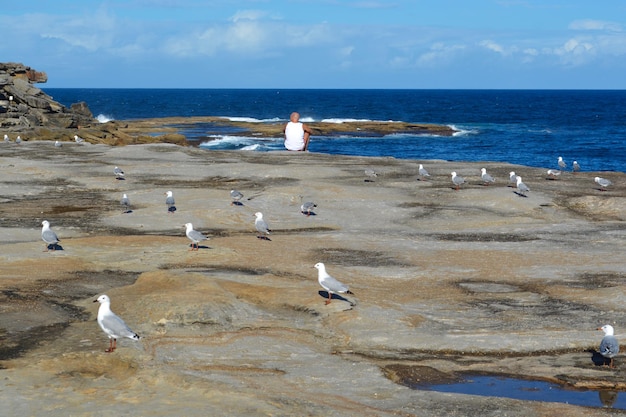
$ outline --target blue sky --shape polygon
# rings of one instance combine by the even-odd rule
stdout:
[[[1,62],[20,62],[49,75],[45,88],[372,88],[447,89],[451,88],[562,89],[626,89],[626,0],[614,0],[242,0],[236,1],[214,0],[30,0],[3,2],[0,12],[0,25],[4,32],[0,48]]]

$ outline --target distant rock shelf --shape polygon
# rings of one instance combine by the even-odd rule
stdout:
[[[360,136],[382,136],[390,134],[424,134],[444,136],[452,136],[456,131],[451,127],[444,125],[386,121],[351,121],[340,123],[318,122],[307,123],[313,131],[313,136],[335,136],[339,135]],[[279,137],[283,135],[284,123],[273,123],[234,121],[221,117],[210,116],[206,117],[178,117],[149,119],[126,121],[128,131],[145,132],[152,130],[158,130],[162,131],[166,128],[178,131],[177,127],[198,124],[207,124],[207,134],[212,134],[210,125],[214,125],[219,133],[224,126],[237,127],[250,133],[262,137]]]
[[[271,123],[236,121],[217,116],[195,117],[177,117],[129,120],[100,123],[94,118],[87,104],[83,102],[72,104],[68,109],[32,84],[48,82],[46,73],[37,71],[20,63],[0,63],[0,127],[6,132],[20,134],[23,140],[73,141],[76,134],[90,143],[101,143],[111,145],[120,145],[154,143],[173,143],[181,145],[188,145],[187,138],[179,132],[192,125],[203,124],[208,135],[220,134],[225,126],[235,127],[254,136],[275,138],[283,136],[284,123]],[[315,136],[334,136],[343,135],[358,137],[362,136],[370,137],[399,134],[452,136],[456,130],[444,125],[383,121],[354,121],[339,123],[318,122],[308,123]],[[215,126],[215,132],[210,129]]]

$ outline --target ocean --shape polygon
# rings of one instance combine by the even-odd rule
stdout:
[[[428,135],[394,134],[381,137],[363,136],[312,136],[309,151],[322,153],[364,156],[386,156],[414,160],[484,161],[503,162],[543,168],[558,168],[556,161],[561,155],[569,166],[576,159],[584,171],[624,171],[626,166],[626,90],[343,90],[271,89],[42,89],[57,101],[67,106],[80,101],[85,102],[100,121],[164,117],[218,116],[233,120],[244,120],[261,123],[286,122],[291,111],[299,111],[303,122],[329,121],[334,122],[366,120],[441,124],[453,127],[457,132],[453,137]],[[217,134],[207,135],[207,126],[199,124],[183,131],[189,141],[208,151],[224,149],[262,151],[283,150],[282,137],[261,139],[235,129],[224,129]]]

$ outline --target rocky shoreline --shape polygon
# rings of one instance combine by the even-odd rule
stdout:
[[[592,180],[597,173],[564,173],[558,181],[547,178],[544,170],[499,163],[466,163],[351,157],[306,153],[212,152],[167,143],[126,146],[66,143],[57,149],[51,142],[31,140],[21,143],[0,143],[2,263],[0,334],[2,338],[0,396],[11,415],[195,415],[532,416],[608,416],[622,413],[618,410],[414,390],[406,386],[419,381],[440,381],[468,373],[500,375],[557,382],[563,386],[618,391],[624,389],[624,364],[619,356],[613,370],[598,365],[596,349],[602,334],[595,329],[606,322],[615,324],[619,336],[626,317],[624,283],[626,194],[624,173],[608,173],[616,187],[601,192]],[[95,321],[95,297],[105,292],[112,298],[112,308],[143,337],[140,341],[120,340],[115,354],[103,353],[109,343]],[[330,273],[351,286],[354,296],[335,297],[328,306],[318,282],[314,263],[324,261]],[[59,250],[47,253],[39,231],[45,218],[61,238]],[[190,252],[183,225],[188,222],[211,238]],[[263,212],[273,231],[268,242],[257,238],[253,223],[255,211]],[[531,191],[523,198],[505,180],[511,170],[522,174]],[[304,216],[299,212],[300,198],[317,202],[316,215]],[[163,192],[173,190],[178,211],[168,215]],[[478,177],[482,166],[498,179],[495,185],[484,186]],[[449,176],[454,169],[469,182],[456,192]],[[417,162],[426,164],[432,176],[428,181],[417,181]],[[230,189],[243,191],[242,205],[230,205]],[[132,213],[124,213],[119,202],[123,192],[130,196]],[[113,166],[124,168],[125,180],[114,179]],[[378,173],[375,178],[365,176],[366,169]]]

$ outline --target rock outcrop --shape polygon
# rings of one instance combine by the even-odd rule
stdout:
[[[69,129],[92,123],[95,121],[86,104],[81,102],[69,109],[54,100],[33,84],[47,82],[47,74],[33,69],[20,63],[0,63],[0,127],[9,131],[22,131],[41,127]]]

